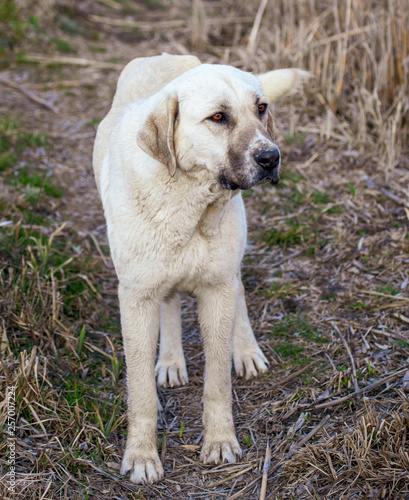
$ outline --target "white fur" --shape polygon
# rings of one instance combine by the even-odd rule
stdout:
[[[204,441],[200,458],[206,463],[232,462],[242,453],[234,432],[231,395],[231,357],[238,375],[249,378],[266,371],[268,362],[258,346],[249,323],[240,273],[240,265],[246,242],[246,220],[240,190],[228,190],[220,184],[219,177],[222,171],[233,181],[251,185],[257,181],[260,171],[253,159],[256,148],[275,147],[266,129],[272,126],[268,113],[260,117],[255,99],[264,100],[262,84],[255,76],[227,66],[202,65],[194,56],[164,56],[136,59],[126,67],[120,77],[112,108],[99,127],[94,150],[94,169],[106,216],[111,252],[118,277],[122,328],[127,365],[129,400],[128,411],[129,433],[120,473],[131,472],[130,479],[134,482],[152,482],[162,477],[163,470],[157,451],[157,401],[155,383],[155,370],[159,386],[186,384],[188,379],[182,347],[179,292],[188,292],[197,297],[200,323],[206,357],[204,392]],[[220,103],[228,105],[229,125],[216,123],[208,118],[219,111]],[[159,328],[162,333],[158,363],[154,364]],[[265,74],[261,80],[269,89],[275,86]]]

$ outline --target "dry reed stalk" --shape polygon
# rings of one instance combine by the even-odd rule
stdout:
[[[264,12],[266,7],[269,0],[262,0],[257,11],[249,38],[247,46],[247,53],[249,58],[253,56],[256,48],[256,43],[257,37]]]
[[[207,43],[208,34],[207,19],[204,4],[202,0],[193,0],[193,8],[191,22],[191,42],[194,49],[200,51],[204,51]]]
[[[343,85],[346,63],[347,52],[349,31],[351,12],[351,0],[347,0],[346,7],[345,33],[343,40],[343,45],[341,51],[341,60],[339,66],[339,74],[334,99],[332,106],[333,111],[336,112],[337,108],[337,102],[341,93]]]

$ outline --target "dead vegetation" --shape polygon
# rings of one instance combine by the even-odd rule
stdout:
[[[409,498],[408,411],[409,329],[409,286],[408,9],[404,0],[354,0],[254,2],[213,1],[38,1],[10,0],[0,5],[1,34],[0,207],[0,308],[1,466],[0,493],[4,498],[35,499],[189,499],[290,499]],[[277,138],[284,161],[283,179],[276,189],[256,188],[244,193],[249,222],[249,244],[242,268],[252,324],[272,367],[263,379],[247,382],[235,378],[233,395],[236,427],[244,453],[241,463],[216,467],[200,464],[202,375],[204,363],[193,300],[184,301],[184,340],[190,381],[187,387],[160,390],[159,440],[166,478],[152,487],[135,486],[117,473],[126,436],[124,367],[116,295],[116,280],[109,256],[102,212],[93,181],[90,158],[95,126],[108,109],[119,70],[132,57],[161,53],[194,53],[204,61],[225,63],[256,72],[293,65],[315,73],[304,95],[296,95],[276,105]],[[7,492],[10,450],[6,389],[16,384],[16,494]]]

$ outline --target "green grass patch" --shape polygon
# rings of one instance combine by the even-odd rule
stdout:
[[[278,354],[282,356],[285,361],[291,366],[298,365],[303,365],[307,364],[311,362],[310,358],[304,354],[304,347],[302,346],[291,343],[291,342],[284,341],[275,345],[274,349]]]
[[[80,380],[75,377],[69,377],[66,382],[66,386],[64,392],[64,397],[66,401],[69,406],[75,406],[82,401],[87,388],[87,384]]]
[[[352,196],[355,196],[356,192],[356,188],[354,184],[350,181],[347,185],[347,187]]]
[[[62,198],[62,190],[53,184],[49,175],[44,170],[44,166],[39,166],[36,160],[36,153],[37,149],[48,145],[48,137],[44,134],[38,134],[27,131],[21,129],[20,125],[14,120],[5,117],[0,120],[0,172],[4,172],[4,182],[15,187],[15,188],[23,193],[27,202],[34,203],[37,199],[42,189],[47,197]],[[24,160],[20,160],[23,153],[29,153],[24,156]]]
[[[58,198],[62,198],[62,191],[60,188],[53,185],[50,178],[45,175],[45,172],[38,173],[33,171],[34,168],[23,167],[22,169],[18,169],[15,176],[5,179],[6,183],[13,186],[23,192],[26,200],[30,203],[35,203],[40,193],[41,189],[43,189],[45,194],[51,197]]]
[[[295,170],[288,168],[284,168],[281,170],[280,177],[280,183],[285,183],[283,184],[288,185],[290,182],[295,184],[304,179],[303,178],[296,170]],[[281,186],[280,185],[279,183],[277,187]]]
[[[76,50],[72,48],[70,44],[67,41],[59,39],[54,39],[50,42],[52,42],[59,52],[70,54],[76,53]]]
[[[3,171],[8,169],[16,165],[17,161],[17,157],[14,153],[10,152],[6,151],[8,152],[1,153],[0,156],[0,171]]]
[[[275,351],[282,356],[284,360],[292,365],[306,364],[312,362],[305,353],[305,349],[311,342],[318,343],[327,343],[328,339],[323,335],[321,331],[311,324],[309,318],[302,314],[290,314],[280,321],[274,323],[270,333],[273,346]]]
[[[354,311],[358,311],[363,310],[369,307],[369,305],[368,304],[356,302],[357,303],[351,303],[346,305],[346,308],[351,310]]]
[[[159,0],[144,0],[145,5],[150,9],[155,10],[162,9],[166,8],[166,5],[162,2]]]
[[[21,153],[29,148],[45,146],[47,145],[47,136],[44,134],[37,134],[22,130],[19,124],[15,121],[7,117],[0,118],[0,155],[12,151],[16,153]]]
[[[283,342],[276,346],[275,348],[276,352],[280,353],[284,358],[288,358],[290,357],[294,359],[299,358],[299,353],[302,353],[304,350],[304,348],[300,346],[297,346],[289,342]]]
[[[393,285],[389,284],[388,285],[380,287],[377,290],[378,292],[389,295],[393,295],[394,296],[399,294],[400,292],[401,294],[401,290],[395,288]]]
[[[310,230],[306,226],[299,223],[295,221],[291,221],[291,223],[285,226],[281,227],[273,228],[265,233],[263,237],[264,241],[270,246],[278,246],[286,248],[303,244],[308,238],[310,234]]]
[[[328,193],[317,190],[315,190],[312,194],[312,200],[314,204],[328,204],[330,201]]]
[[[90,45],[90,49],[94,52],[100,53],[104,53],[108,50],[104,47],[103,47],[96,45]]]
[[[290,314],[280,321],[274,324],[271,334],[274,335],[284,335],[299,336],[304,339],[319,343],[325,343],[329,340],[324,336],[320,330],[310,323],[310,321],[308,317],[302,314]]]
[[[394,343],[398,346],[402,347],[406,349],[409,348],[409,342],[402,339],[395,339],[397,340],[393,340],[393,344]]]
[[[0,4],[0,28],[1,26],[0,34],[0,54],[4,54],[7,49],[13,49],[17,42],[19,42],[24,36],[26,24],[20,17],[16,3],[13,1],[2,1]]]
[[[292,135],[288,133],[285,137],[287,144],[302,145],[307,137],[307,133],[298,130],[294,130],[294,135]]]
[[[70,35],[78,35],[83,33],[82,27],[80,25],[76,20],[71,17],[72,14],[67,7],[65,10],[66,11],[63,15],[59,16],[58,21],[61,30]]]

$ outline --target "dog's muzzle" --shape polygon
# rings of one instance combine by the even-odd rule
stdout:
[[[258,165],[262,168],[267,171],[271,171],[279,167],[281,158],[280,153],[277,147],[273,147],[271,148],[264,148],[260,150],[254,155],[254,159]]]
[[[280,152],[276,146],[273,146],[260,149],[255,153],[253,157],[258,166],[263,170],[263,178],[271,179],[272,184],[277,184],[279,181],[279,177],[281,158]]]
[[[251,155],[255,165],[253,163],[253,171],[249,175],[246,171],[242,172],[238,171],[233,177],[230,173],[221,173],[219,180],[220,184],[226,189],[233,190],[240,189],[245,190],[263,182],[270,181],[273,185],[279,183],[281,157],[278,148],[274,145],[270,146],[258,148],[256,152]],[[256,164],[258,168],[254,170]]]

